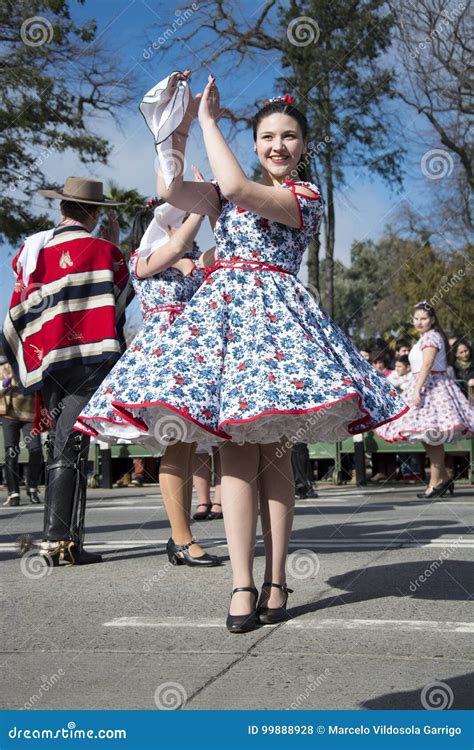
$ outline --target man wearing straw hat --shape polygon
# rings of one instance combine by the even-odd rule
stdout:
[[[63,561],[71,565],[99,562],[101,557],[82,549],[86,486],[86,471],[89,439],[72,429],[77,417],[109,370],[124,350],[123,329],[126,305],[131,298],[127,265],[117,245],[119,237],[118,220],[112,211],[104,238],[96,238],[91,234],[98,223],[101,207],[119,205],[104,198],[102,182],[78,177],[68,177],[62,191],[40,190],[41,194],[48,198],[60,200],[61,221],[55,228],[28,237],[12,263],[17,278],[2,336],[5,352],[25,393],[35,393],[38,406],[36,424],[40,430],[50,429],[46,478],[44,530],[40,551],[49,564],[56,565]]]

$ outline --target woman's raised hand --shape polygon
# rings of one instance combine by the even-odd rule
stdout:
[[[191,74],[191,69],[186,69],[183,73],[179,72],[175,73],[170,76],[167,87],[167,92],[171,98],[175,92],[178,84],[178,80],[183,80],[187,81]]]
[[[215,79],[213,76],[209,75],[207,84],[202,94],[198,115],[201,126],[212,121],[217,121],[221,113],[218,88],[215,83]]]

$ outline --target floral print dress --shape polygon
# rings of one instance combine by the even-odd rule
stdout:
[[[182,311],[203,280],[204,272],[195,266],[190,275],[185,276],[177,269],[169,268],[152,277],[142,279],[137,276],[136,269],[138,254],[133,252],[129,262],[130,277],[141,308],[145,323],[124,354],[110,372],[78,418],[74,428],[108,443],[126,439],[148,444],[155,451],[159,451],[163,444],[158,433],[144,439],[143,432],[117,414],[112,405],[112,401],[120,396],[136,372],[143,372],[160,350],[159,339]],[[200,254],[197,245],[183,257],[196,261]]]
[[[377,434],[388,442],[411,442],[422,441],[429,445],[439,445],[474,435],[474,410],[460,388],[448,374],[445,343],[440,333],[435,330],[430,330],[422,335],[409,354],[412,376],[404,395],[407,402],[411,403],[418,373],[422,365],[424,348],[435,348],[437,351],[430,374],[422,389],[420,407],[412,406],[402,418],[377,430]]]
[[[129,358],[113,404],[118,414],[143,433],[140,441],[152,440],[155,434],[205,445],[228,439],[235,442],[270,443],[285,437],[299,442],[336,441],[396,418],[408,408],[391,385],[368,364],[336,324],[321,309],[296,276],[306,247],[318,230],[324,207],[318,190],[313,184],[285,182],[282,188],[292,191],[300,213],[300,228],[292,228],[243,209],[224,199],[218,189],[222,209],[215,227],[216,263],[180,317],[154,341],[151,336],[142,342],[147,354],[141,360]],[[299,189],[302,184],[310,190],[310,198]]]

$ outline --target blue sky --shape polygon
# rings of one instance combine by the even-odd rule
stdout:
[[[98,35],[113,52],[124,68],[132,72],[136,80],[133,93],[137,105],[123,110],[119,127],[106,117],[93,121],[94,130],[106,136],[114,147],[108,166],[97,165],[89,172],[106,183],[111,179],[126,188],[136,188],[146,195],[155,195],[154,149],[152,139],[138,110],[141,97],[150,87],[174,69],[203,68],[195,74],[191,84],[195,92],[201,90],[207,78],[207,66],[198,53],[198,47],[188,43],[187,56],[183,59],[181,46],[176,44],[164,56],[163,51],[154,49],[163,35],[173,29],[188,3],[164,2],[156,3],[146,0],[89,0],[84,6],[71,2],[71,12],[77,23],[93,17],[98,21]],[[408,175],[402,191],[393,193],[380,178],[366,170],[348,170],[346,174],[347,184],[344,190],[336,195],[336,257],[348,265],[352,243],[357,240],[379,238],[386,225],[395,221],[396,213],[404,201],[420,205],[425,192],[434,188],[420,172],[420,159],[427,150],[438,145],[435,137],[413,110],[401,110],[410,147],[405,166]],[[223,104],[232,107],[252,104],[256,99],[284,93],[274,88],[274,82],[280,72],[272,60],[266,57],[265,64],[257,60],[244,70],[228,70],[228,63],[213,63],[212,72],[216,74]],[[85,174],[85,167],[72,155],[67,154],[58,159],[51,157],[45,165],[45,173],[50,180],[62,183],[68,174]],[[211,177],[202,143],[198,124],[192,130],[187,153],[187,164],[196,163],[207,177]],[[233,149],[245,169],[249,169],[253,163],[252,134],[246,131],[233,144]],[[244,0],[231,6],[233,11],[241,14],[247,24],[263,5]],[[0,289],[4,307],[12,285],[12,276],[3,272]],[[207,224],[198,239],[203,249],[212,244],[212,236]],[[305,278],[305,268],[300,275]]]

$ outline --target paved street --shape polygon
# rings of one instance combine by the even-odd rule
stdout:
[[[155,487],[90,491],[87,517],[87,548],[105,553],[103,565],[46,570],[36,557],[19,558],[15,548],[17,538],[29,532],[39,540],[42,526],[42,507],[1,508],[0,546],[3,584],[2,708],[149,709],[174,706],[187,709],[262,708],[295,709],[418,709],[439,699],[449,708],[470,708],[473,665],[471,611],[468,602],[472,579],[473,542],[469,535],[474,504],[474,489],[460,484],[453,497],[432,503],[416,498],[416,487],[394,485],[380,488],[326,487],[319,490],[319,499],[298,501],[287,582],[296,591],[290,598],[290,622],[244,635],[230,635],[223,626],[232,585],[222,521],[195,524],[194,531],[208,549],[223,556],[224,566],[203,571],[169,565],[164,549],[169,533],[162,502]],[[258,546],[256,585],[262,582],[263,548]]]

